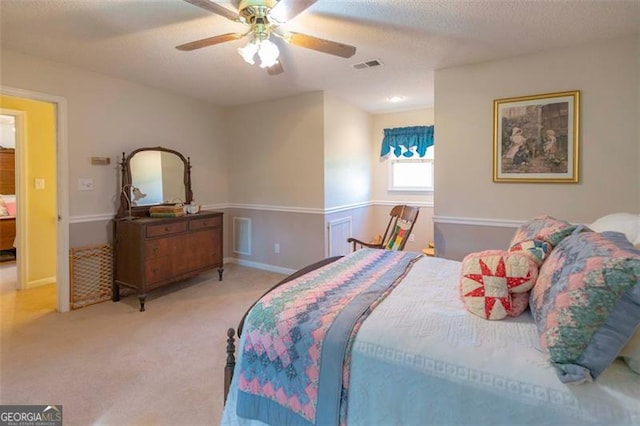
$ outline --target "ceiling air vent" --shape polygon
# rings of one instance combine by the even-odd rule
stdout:
[[[354,68],[359,70],[368,68],[377,67],[382,65],[382,62],[378,59],[374,59],[370,60],[359,63],[352,65],[353,67]]]

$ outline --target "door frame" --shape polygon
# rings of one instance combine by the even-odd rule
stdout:
[[[67,103],[66,99],[60,96],[0,85],[0,94],[10,96],[46,102],[54,104],[56,108],[56,133],[55,137],[56,151],[56,165],[57,223],[56,272],[57,308],[58,312],[67,312],[70,308],[70,285],[68,256],[69,250],[69,202],[68,169],[68,154]],[[20,262],[20,255],[18,255],[17,272],[20,284],[20,278],[24,272],[25,264],[25,259]],[[17,174],[24,173],[23,164],[17,163],[20,170]],[[18,205],[19,216],[24,213],[24,208]],[[18,177],[17,184],[24,185],[24,181]],[[17,221],[16,226],[22,226],[21,221]],[[20,236],[17,243],[21,244]],[[19,161],[24,162],[24,157]],[[24,205],[24,200],[19,202]],[[16,191],[21,188],[17,186]],[[22,150],[24,154],[24,146]]]

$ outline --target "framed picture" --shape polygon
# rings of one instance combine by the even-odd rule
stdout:
[[[562,92],[494,100],[493,182],[563,183],[577,183],[579,166],[579,91]]]

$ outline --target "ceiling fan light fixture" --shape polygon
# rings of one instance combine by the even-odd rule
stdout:
[[[268,39],[265,39],[260,42],[258,53],[259,58],[260,57],[261,61],[260,68],[268,68],[274,65],[278,62],[279,50],[276,44],[272,42]]]
[[[256,60],[256,54],[261,59],[260,67],[267,69],[269,75],[278,75],[284,71],[279,59],[279,47],[270,40],[271,35],[281,38],[286,42],[293,45],[344,58],[351,58],[356,52],[356,48],[349,45],[296,32],[279,31],[279,26],[300,14],[319,0],[236,0],[232,2],[237,9],[236,13],[212,0],[184,0],[184,1],[221,16],[235,22],[241,22],[251,26],[245,33],[229,33],[197,40],[176,46],[179,51],[190,51],[231,41],[250,36],[252,40],[243,47],[237,49],[238,54],[249,64],[254,65]]]
[[[245,46],[237,49],[240,56],[248,63],[252,65],[255,64],[254,58],[259,49],[258,43],[256,41],[252,41]]]

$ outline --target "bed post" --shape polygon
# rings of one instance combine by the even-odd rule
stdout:
[[[236,362],[235,355],[235,337],[234,339],[235,331],[233,328],[229,328],[227,332],[227,344],[226,348],[227,356],[226,363],[224,371],[224,404],[226,404],[227,394],[228,394],[231,383]]]

